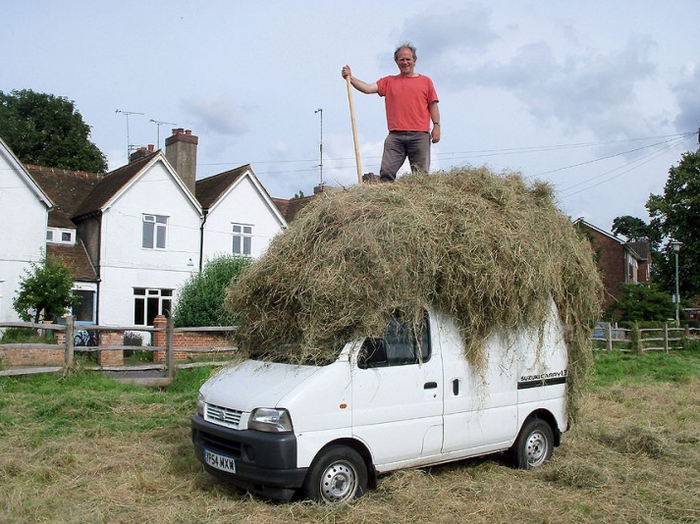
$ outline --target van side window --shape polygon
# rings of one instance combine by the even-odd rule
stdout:
[[[412,320],[402,318],[399,313],[395,313],[381,338],[369,337],[363,343],[358,360],[359,367],[363,369],[369,368],[408,365],[416,364],[430,360],[431,355],[428,316],[426,311],[421,326],[414,326]]]

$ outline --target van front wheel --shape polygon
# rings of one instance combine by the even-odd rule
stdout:
[[[535,418],[530,418],[524,425],[513,448],[514,459],[518,468],[525,469],[531,469],[540,466],[551,458],[554,443],[553,432],[549,424],[541,419]]]
[[[330,447],[319,454],[314,461],[307,474],[304,484],[304,492],[307,497],[313,500],[331,503],[347,502],[362,495],[367,490],[367,468],[361,456],[354,450],[346,446],[339,445]]]

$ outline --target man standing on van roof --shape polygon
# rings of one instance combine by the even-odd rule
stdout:
[[[380,171],[380,181],[385,182],[394,182],[399,169],[408,156],[411,169],[428,173],[430,162],[430,142],[437,143],[440,139],[440,117],[437,94],[430,78],[413,72],[417,58],[416,49],[409,42],[398,47],[394,53],[394,59],[400,71],[400,75],[383,77],[375,83],[367,83],[352,76],[351,68],[347,65],[342,68],[342,78],[350,77],[351,84],[359,91],[368,95],[376,93],[385,98],[386,113],[389,132],[384,144],[384,149]],[[432,132],[430,126],[432,120]]]

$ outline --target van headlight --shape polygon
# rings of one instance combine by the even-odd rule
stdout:
[[[197,403],[197,414],[201,416],[204,416],[204,410],[205,406],[204,395],[200,392],[199,394],[198,392]]]
[[[293,430],[290,415],[286,409],[268,408],[256,408],[251,413],[248,424],[248,428],[252,430],[274,433],[292,432]]]

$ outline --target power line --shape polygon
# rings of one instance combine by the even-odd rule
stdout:
[[[637,169],[662,155],[672,149],[678,144],[682,143],[683,139],[679,139],[678,141],[667,145],[663,148],[657,151],[654,151],[636,160],[632,163],[625,166],[619,167],[597,176],[574,185],[566,189],[564,194],[560,195],[563,197],[569,197],[589,190],[620,177],[621,176]],[[581,186],[594,180],[598,179],[623,168],[628,168],[618,174],[601,181],[597,183],[581,189],[577,191],[569,192],[574,188]]]
[[[597,147],[619,143],[661,139],[684,138],[697,135],[697,131],[685,133],[637,138],[621,139],[605,141],[570,143],[535,146],[528,146],[512,148],[500,148],[433,153],[433,159],[444,159],[449,156],[464,155],[476,157],[523,153],[536,153],[574,148]],[[198,163],[199,166],[241,165],[250,164],[260,165],[275,164],[300,163],[318,162],[316,159],[292,159],[290,160],[260,161],[235,161],[212,163]],[[343,161],[354,161],[354,157],[327,158],[327,160],[338,162]],[[381,156],[369,156],[365,158],[378,159]],[[636,150],[631,150],[619,154],[626,154]]]

